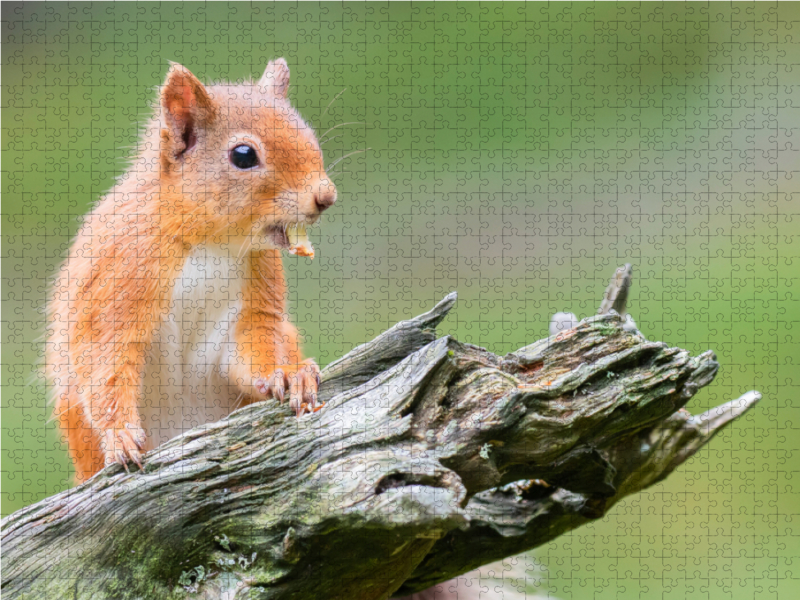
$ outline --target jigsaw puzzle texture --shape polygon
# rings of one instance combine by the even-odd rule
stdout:
[[[2,513],[6,515],[72,485],[73,469],[54,421],[44,372],[44,307],[54,278],[84,215],[126,170],[171,61],[184,65],[203,82],[257,79],[270,59],[286,57],[291,74],[290,101],[321,138],[325,162],[338,190],[338,200],[311,232],[316,258],[284,255],[290,312],[302,335],[304,352],[322,367],[401,320],[424,312],[453,289],[460,300],[440,331],[503,354],[546,336],[550,315],[566,309],[582,317],[592,314],[615,266],[631,262],[636,276],[629,309],[646,336],[697,353],[713,348],[722,367],[714,383],[687,406],[695,414],[757,388],[765,399],[664,482],[622,502],[609,515],[533,551],[462,579],[462,589],[484,598],[629,598],[786,599],[800,597],[800,388],[796,369],[800,352],[800,41],[800,5],[793,3],[646,4],[390,3],[3,3],[3,249]]]

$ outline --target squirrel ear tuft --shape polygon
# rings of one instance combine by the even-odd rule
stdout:
[[[290,79],[290,74],[288,64],[284,58],[279,58],[269,62],[257,85],[267,93],[271,93],[278,98],[286,98]]]
[[[168,149],[172,158],[179,159],[194,146],[197,140],[197,128],[209,123],[215,115],[215,105],[202,83],[187,69],[181,65],[173,62],[167,74],[165,83],[162,88],[160,98],[166,122],[170,132]]]

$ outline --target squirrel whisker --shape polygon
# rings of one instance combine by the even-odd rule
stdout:
[[[320,143],[320,147],[321,146],[328,142],[343,136],[345,134],[342,134],[334,136],[333,137],[326,140]]]
[[[336,129],[342,126],[357,124],[365,124],[365,122],[345,122],[347,123],[342,123],[333,127],[332,127],[320,136],[320,138],[324,138],[327,134]]]
[[[371,150],[371,148],[365,148],[367,149],[354,151],[343,156],[336,160],[326,168],[326,172],[328,168],[329,169],[333,168],[337,164],[343,160],[351,156],[359,153],[363,153],[369,150]]]
[[[345,87],[335,96],[327,106],[325,110],[320,117],[320,120],[326,115],[331,105],[349,88]]]

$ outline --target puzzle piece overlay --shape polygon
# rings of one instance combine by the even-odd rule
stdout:
[[[258,77],[269,60],[283,55],[293,71],[289,99],[318,133],[340,197],[312,232],[315,260],[284,255],[290,312],[304,339],[304,351],[323,366],[402,319],[424,312],[453,289],[460,301],[439,331],[503,354],[544,337],[554,312],[591,315],[614,267],[631,262],[636,276],[628,307],[647,338],[686,348],[694,355],[713,348],[722,367],[714,383],[686,407],[695,414],[757,388],[765,397],[759,406],[716,438],[668,480],[620,503],[608,516],[528,554],[494,566],[460,584],[483,597],[513,597],[522,590],[558,598],[790,598],[799,595],[800,515],[797,356],[800,306],[793,296],[800,275],[798,209],[798,38],[800,11],[796,4],[400,4],[78,3],[30,4],[3,3],[3,277],[2,514],[8,514],[72,485],[72,470],[54,421],[44,370],[44,308],[49,288],[84,215],[124,172],[171,60],[185,65],[204,82]]]

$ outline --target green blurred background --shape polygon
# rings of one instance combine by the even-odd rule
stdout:
[[[291,99],[319,133],[341,124],[323,147],[328,164],[351,151],[371,149],[338,163],[339,200],[314,234],[316,260],[288,258],[292,310],[305,335],[307,353],[324,365],[398,321],[425,311],[450,290],[459,290],[459,303],[441,330],[501,354],[546,336],[548,316],[565,308],[585,317],[595,311],[614,266],[630,261],[636,269],[631,311],[646,336],[698,352],[714,348],[722,366],[715,382],[689,403],[694,414],[758,388],[765,399],[663,483],[621,503],[608,516],[533,552],[542,567],[528,578],[528,589],[560,598],[800,598],[800,414],[798,391],[800,241],[798,157],[800,73],[800,6],[791,3],[647,4],[338,3],[334,4],[3,3],[2,94],[3,159],[2,514],[11,512],[70,486],[70,466],[52,421],[42,374],[42,312],[49,283],[83,214],[122,172],[170,60],[181,62],[204,81],[258,77],[270,58],[285,56],[292,71]]]

